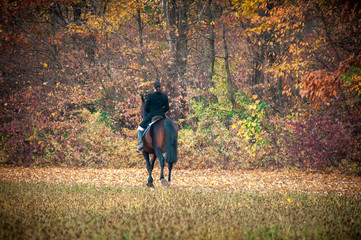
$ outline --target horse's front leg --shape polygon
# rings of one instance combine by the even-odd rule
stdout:
[[[160,176],[160,180],[164,179],[164,168],[165,164],[164,159],[162,152],[160,148],[156,147],[155,150],[156,155],[158,158],[160,163],[161,171]]]
[[[143,151],[143,155],[146,161],[147,169],[149,174],[147,186],[150,187],[154,187],[153,182],[152,173],[151,175],[153,168],[152,166],[153,165],[154,167],[154,162],[155,158],[154,161],[152,158],[152,164],[151,163],[150,164],[149,157],[149,153],[148,153],[145,151]]]

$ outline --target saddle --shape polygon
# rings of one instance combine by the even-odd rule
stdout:
[[[150,123],[144,131],[142,137],[143,137],[151,126],[152,125],[156,122],[160,120],[165,119],[161,116],[154,116],[152,119],[151,123]]]
[[[152,118],[152,122],[149,124],[151,124],[159,120],[163,119],[163,117],[161,116],[155,116]]]

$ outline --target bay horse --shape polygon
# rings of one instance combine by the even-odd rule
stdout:
[[[143,149],[142,153],[146,161],[147,169],[149,174],[147,186],[150,187],[154,187],[153,183],[152,172],[156,158],[158,157],[160,164],[161,169],[160,176],[161,183],[165,186],[169,186],[169,182],[171,181],[171,173],[173,166],[177,161],[178,147],[178,132],[176,127],[174,123],[169,119],[160,117],[161,119],[153,123],[145,132],[142,139],[143,143]],[[144,109],[145,101],[144,97],[142,96],[141,116],[144,120],[146,113]],[[164,173],[165,161],[168,165],[169,172],[168,177],[168,182],[164,177]],[[149,154],[153,155],[150,162]],[[166,153],[166,158],[163,157],[163,153]]]

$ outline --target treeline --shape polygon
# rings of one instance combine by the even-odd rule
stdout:
[[[143,166],[142,159],[134,151],[136,143],[134,130],[140,122],[140,96],[149,92],[153,81],[160,80],[171,101],[170,117],[178,123],[180,130],[180,167],[198,167],[243,168],[288,166],[306,169],[338,169],[356,173],[360,170],[361,128],[360,120],[361,70],[361,5],[356,1],[299,1],[253,0],[235,1],[201,0],[197,1],[183,0],[122,1],[104,0],[56,0],[50,1],[26,0],[5,0],[0,5],[0,83],[1,87],[0,118],[0,163],[5,164],[34,165],[55,164],[122,167]]]

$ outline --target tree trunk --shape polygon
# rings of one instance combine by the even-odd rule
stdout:
[[[283,106],[282,93],[282,78],[280,77],[278,77],[277,88],[278,95],[279,105],[282,110],[283,108],[284,104]],[[280,112],[282,112],[281,110]]]
[[[183,77],[185,73],[187,64],[187,44],[188,22],[188,15],[187,13],[189,5],[189,0],[183,0],[179,1],[173,0],[163,0],[164,14],[165,14],[167,33],[167,38],[169,46],[171,53],[171,62],[170,67],[168,73],[169,80],[167,84],[170,89],[171,87],[176,95],[176,90],[179,89],[179,86],[172,87],[172,83],[176,83],[180,84],[185,88],[185,84],[181,81],[178,81],[178,79]]]
[[[208,10],[209,8],[208,17],[209,37],[209,46],[210,50],[209,57],[209,66],[210,70],[209,75],[209,83],[210,87],[213,87],[213,84],[212,79],[214,74],[215,58],[215,42],[214,23],[214,15],[212,7],[212,0],[209,0],[208,3]]]
[[[141,64],[141,68],[142,72],[143,80],[144,83],[147,82],[147,75],[145,71],[144,70],[146,64],[145,63],[144,51],[142,50],[144,49],[143,36],[142,22],[140,8],[138,8],[137,11],[137,17],[139,32],[139,44],[141,51],[140,60]]]
[[[233,84],[230,71],[229,64],[229,57],[228,48],[226,40],[225,27],[224,23],[222,23],[222,34],[223,44],[225,55],[224,60],[225,58],[225,65],[227,76],[228,92],[230,101],[231,101],[233,111],[236,107],[236,104],[233,92]]]

